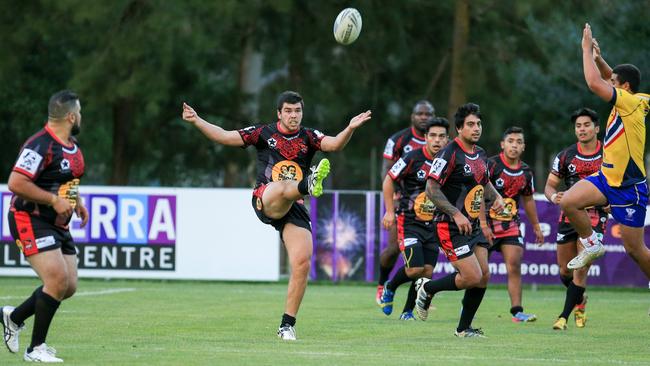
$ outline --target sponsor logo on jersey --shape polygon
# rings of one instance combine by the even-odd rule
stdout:
[[[300,167],[297,163],[290,160],[284,160],[275,164],[272,169],[272,180],[275,181],[292,180],[301,181],[303,178],[303,173]]]
[[[54,236],[45,236],[47,237],[37,238],[36,241],[36,247],[40,249],[51,246],[56,244],[56,240],[55,240]]]
[[[16,163],[15,167],[25,171],[32,175],[36,174],[39,166],[43,158],[40,154],[35,151],[28,148],[24,148]]]
[[[390,172],[391,176],[396,177],[399,175],[406,166],[406,165],[405,161],[401,158],[391,167]]]
[[[464,206],[467,213],[468,213],[469,217],[474,219],[479,217],[480,210],[481,204],[483,200],[484,187],[481,185],[477,185],[470,190],[465,198]]]
[[[432,201],[429,200],[425,192],[421,192],[416,198],[414,202],[414,211],[416,216],[419,220],[426,221],[431,221],[433,218],[433,213],[435,209],[435,206]]]
[[[470,248],[468,245],[464,245],[462,246],[454,249],[456,256],[461,256],[469,252],[470,252]]]
[[[436,178],[439,178],[440,175],[444,169],[447,163],[446,159],[440,158],[436,158],[435,160],[434,158],[430,171],[430,175],[431,175]]]

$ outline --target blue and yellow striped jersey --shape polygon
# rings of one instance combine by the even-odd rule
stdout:
[[[618,187],[631,185],[645,180],[644,154],[645,142],[645,118],[649,111],[650,95],[640,93],[632,94],[623,89],[614,88],[611,103],[613,107],[607,122],[604,143],[604,154],[601,169],[610,187]]]

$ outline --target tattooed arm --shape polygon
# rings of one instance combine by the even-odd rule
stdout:
[[[458,227],[461,234],[468,235],[472,233],[472,226],[469,220],[449,201],[441,190],[440,184],[433,179],[428,179],[426,186],[426,193],[428,197],[436,207],[438,209],[453,218],[454,221]]]
[[[501,213],[504,208],[504,204],[503,200],[501,196],[491,182],[487,182],[489,183],[485,186],[484,195],[484,201],[487,207],[487,203],[490,202],[492,203],[492,207],[497,213]]]

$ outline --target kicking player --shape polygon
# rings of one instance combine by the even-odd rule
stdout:
[[[304,195],[320,196],[323,191],[322,183],[330,169],[329,161],[323,158],[315,168],[309,169],[314,154],[318,151],[330,152],[342,150],[350,139],[354,131],[371,118],[371,111],[364,112],[351,119],[348,126],[334,137],[325,135],[319,131],[301,126],[303,114],[303,99],[297,92],[285,91],[277,98],[277,123],[255,125],[238,130],[225,130],[200,118],[193,108],[184,103],[182,117],[196,127],[208,138],[223,145],[245,147],[252,146],[256,147],[258,168],[257,181],[252,197],[252,205],[258,217],[263,223],[271,225],[279,232],[288,253],[291,270],[284,313],[277,334],[282,340],[296,340],[295,326],[297,313],[306,289],[313,247],[309,214],[303,203]]]
[[[388,170],[404,154],[414,150],[418,150],[426,144],[425,140],[426,126],[435,116],[435,110],[431,103],[424,100],[417,102],[413,108],[411,115],[411,126],[395,133],[387,141],[384,149],[382,169],[384,179]],[[380,299],[383,291],[384,285],[394,267],[400,252],[398,245],[397,232],[397,228],[393,225],[388,231],[388,246],[380,253],[380,262],[378,284],[376,292],[376,302],[380,305]],[[415,298],[415,290],[413,285],[409,291],[409,297]],[[399,204],[399,196],[392,198],[395,203],[393,207]]]
[[[427,181],[426,193],[435,206],[434,219],[434,230],[435,238],[440,247],[458,272],[435,280],[421,278],[416,281],[417,297],[415,311],[422,320],[427,319],[429,306],[433,296],[440,291],[455,291],[466,289],[459,324],[454,334],[459,337],[484,337],[482,330],[470,327],[485,293],[489,278],[487,242],[480,229],[479,216],[484,200],[495,203],[491,207],[498,213],[503,212],[503,200],[489,180],[485,150],[476,145],[482,133],[482,124],[479,106],[471,102],[459,107],[454,117],[458,137],[439,152],[433,162]]]
[[[584,267],[606,253],[601,238],[592,228],[585,207],[610,205],[612,217],[619,223],[622,241],[627,254],[635,261],[648,278],[650,278],[650,251],[644,244],[643,237],[648,191],[646,180],[644,162],[645,136],[645,118],[650,109],[650,95],[638,93],[641,76],[639,69],[632,64],[624,64],[611,68],[602,57],[598,44],[593,38],[590,26],[586,24],[583,31],[582,46],[584,75],[589,89],[602,99],[614,105],[607,122],[603,150],[603,160],[599,173],[577,183],[565,193],[560,203],[561,206],[580,237],[580,241],[584,249],[567,265],[571,270]]]
[[[535,202],[533,196],[534,190],[534,175],[529,166],[520,159],[525,147],[525,142],[523,129],[519,127],[510,127],[504,131],[500,145],[501,153],[488,159],[488,169],[491,182],[503,198],[505,207],[501,215],[490,209],[489,213],[483,212],[481,216],[481,226],[484,235],[491,245],[488,251],[488,255],[495,251],[501,251],[507,268],[508,284],[508,291],[511,302],[512,322],[531,322],[537,319],[535,315],[525,313],[522,304],[521,265],[524,249],[524,243],[523,236],[519,229],[521,222],[518,212],[518,205],[520,196],[527,217],[534,231],[537,244],[543,242],[543,236],[539,223]]]
[[[434,118],[428,125],[425,135],[426,145],[420,149],[414,150],[404,155],[391,167],[383,182],[383,191],[386,210],[383,220],[384,227],[390,230],[393,226],[397,227],[399,247],[405,263],[385,285],[380,300],[380,306],[385,315],[392,314],[394,293],[401,284],[408,282],[414,283],[420,277],[431,278],[438,258],[439,248],[433,237],[432,222],[434,209],[433,204],[427,197],[425,191],[426,179],[435,154],[448,143],[449,123],[445,118]],[[414,320],[413,311],[415,304],[415,296],[408,295],[400,320]],[[400,201],[397,212],[393,203],[394,189],[394,183],[398,184]]]
[[[602,162],[602,144],[598,141],[599,121],[597,113],[589,108],[582,108],[572,113],[571,118],[578,141],[561,151],[555,158],[545,186],[545,195],[552,204],[559,204],[563,198],[565,192],[558,190],[562,182],[568,190],[581,180],[597,172]],[[567,328],[566,322],[573,309],[576,327],[583,328],[586,323],[586,307],[587,297],[585,293],[587,281],[588,266],[574,270],[568,268],[568,262],[578,254],[578,235],[571,225],[566,214],[562,210],[559,220],[557,236],[557,261],[560,268],[560,279],[567,289],[563,311],[554,324],[554,329],[563,330]],[[594,231],[600,235],[604,234],[608,215],[603,207],[591,207],[586,210],[589,216],[590,224]]]
[[[45,127],[27,140],[22,147],[18,158],[9,177],[8,188],[13,192],[8,217],[10,232],[26,259],[43,283],[18,307],[2,306],[0,320],[4,329],[4,343],[11,353],[19,351],[19,334],[25,326],[25,320],[34,315],[34,322],[31,341],[23,356],[26,362],[63,362],[56,354],[56,350],[45,343],[52,320],[62,301],[73,296],[77,287],[77,251],[68,227],[73,211],[82,220],[81,227],[85,226],[88,220],[88,213],[79,195],[78,187],[85,168],[83,155],[74,136],[80,132],[81,118],[79,98],[75,93],[65,90],[56,93],[50,98],[48,108],[48,119]]]

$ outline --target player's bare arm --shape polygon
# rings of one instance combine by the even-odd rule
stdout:
[[[557,205],[561,201],[564,191],[558,191],[558,188],[561,182],[560,178],[553,174],[549,174],[545,186],[544,193],[547,199],[552,203]]]
[[[585,80],[590,90],[600,97],[602,99],[608,102],[612,99],[613,95],[612,87],[608,82],[603,79],[594,59],[594,51],[592,33],[589,23],[586,23],[583,32],[582,42],[583,64],[583,68]]]
[[[594,60],[600,72],[601,76],[604,80],[609,80],[612,75],[612,69],[607,63],[602,56],[599,44],[595,37],[592,40],[593,52]]]
[[[441,190],[441,187],[439,183],[432,179],[428,179],[426,186],[426,193],[428,197],[437,208],[454,219],[454,221],[458,227],[461,234],[466,235],[471,234],[472,226],[469,220],[449,201]]]
[[[536,239],[536,243],[540,244],[544,242],[544,239],[539,222],[535,201],[533,195],[529,195],[525,196],[521,196],[524,203],[524,209],[527,217],[529,221],[533,228],[535,235]]]
[[[491,182],[487,182],[489,183],[485,186],[484,197],[484,202],[493,202],[491,207],[495,212],[500,213],[504,210],[504,202],[501,196]]]
[[[366,122],[371,119],[371,113],[373,113],[369,110],[356,116],[350,120],[349,125],[338,134],[334,137],[330,136],[326,136],[322,139],[321,143],[321,147],[322,151],[327,152],[341,151],[345,147],[349,141],[355,129],[361,126]]]
[[[37,186],[33,181],[23,174],[16,172],[12,172],[9,177],[8,183],[8,187],[10,191],[24,199],[30,201],[45,205],[51,205],[59,215],[71,216],[73,211],[72,207],[68,200],[64,199]]]
[[[199,117],[195,110],[190,106],[183,102],[183,107],[182,118],[196,127],[207,137],[211,140],[224,145],[239,147],[245,145],[238,131],[228,131],[216,125],[210,123]]]
[[[393,198],[395,192],[393,179],[387,174],[386,175],[383,182],[382,189],[386,211],[383,220],[383,224],[384,228],[388,229],[395,224],[395,210]]]
[[[487,216],[485,208],[485,201],[481,201],[481,207],[479,213],[480,227],[484,236],[491,246],[493,243],[493,233],[487,222]]]

